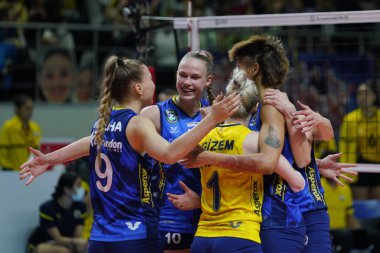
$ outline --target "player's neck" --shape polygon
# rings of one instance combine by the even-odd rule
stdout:
[[[143,106],[142,105],[140,101],[135,100],[135,101],[126,102],[126,103],[115,106],[118,108],[123,108],[127,109],[127,108],[132,110],[138,114],[139,114],[142,109]]]
[[[238,117],[231,117],[225,120],[225,124],[240,124],[246,126],[248,125],[247,119],[243,119]]]
[[[182,99],[178,96],[177,96],[173,99],[175,99],[177,105],[187,114],[191,116],[195,115],[199,110],[200,106],[200,102],[196,100],[186,100]]]

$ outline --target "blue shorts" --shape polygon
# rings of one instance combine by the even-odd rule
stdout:
[[[332,244],[330,232],[330,221],[329,216],[326,210],[315,210],[317,211],[312,211],[304,213],[303,216],[306,226],[307,242],[305,246],[304,253],[332,253]]]
[[[303,226],[296,228],[279,228],[261,229],[260,234],[262,245],[263,251],[266,253],[279,253],[277,252],[286,253],[299,253],[303,252],[304,247],[306,240],[306,228]]]
[[[115,242],[105,242],[95,241],[89,240],[89,246],[88,253],[124,253],[128,252],[139,253],[161,253],[163,252],[160,239],[158,238],[156,239],[147,239],[131,240]]]
[[[192,233],[184,233],[174,232],[164,231],[160,231],[160,236],[162,245],[164,250],[177,250],[190,249],[192,243],[194,238],[194,234]]]
[[[262,247],[259,243],[249,240],[240,238],[230,237],[200,237],[196,236],[191,246],[191,253],[263,253]]]

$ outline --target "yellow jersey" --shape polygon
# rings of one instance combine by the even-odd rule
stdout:
[[[36,122],[29,121],[29,129],[23,129],[22,122],[18,116],[14,116],[14,117],[4,123],[0,131],[0,166],[7,169],[19,170],[20,165],[27,161],[30,155],[28,147],[39,148],[41,136],[42,132],[39,126]]]
[[[351,191],[350,186],[346,184],[345,187],[341,187],[335,184],[335,182],[331,185],[326,178],[322,178],[321,182],[325,192],[325,200],[327,204],[329,216],[330,216],[330,228],[333,229],[347,228],[347,216],[354,213],[353,204],[353,200]]]
[[[357,163],[359,157],[367,162],[380,163],[380,110],[378,109],[373,117],[369,118],[365,117],[360,109],[356,109],[344,117],[340,130],[339,150],[343,153],[339,162],[350,163]]]
[[[233,170],[224,169],[214,166],[204,166],[200,168],[202,189],[201,202],[202,213],[200,218],[195,236],[208,237],[233,237],[251,240],[261,244],[259,233],[262,220],[261,212],[263,197],[263,176],[260,174],[238,172]],[[202,147],[209,151],[227,154],[243,154],[243,142],[246,137],[251,131],[246,127],[240,124],[230,124],[215,127],[200,143]]]

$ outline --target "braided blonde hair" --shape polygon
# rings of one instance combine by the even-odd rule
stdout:
[[[99,118],[97,122],[97,130],[95,134],[95,141],[98,151],[97,156],[100,162],[100,149],[104,136],[105,130],[109,122],[112,108],[112,101],[114,100],[121,105],[128,97],[129,89],[132,83],[139,82],[143,79],[143,63],[138,60],[120,58],[112,54],[106,61],[103,68],[104,78],[101,85],[102,89],[101,95],[99,99],[99,106],[98,108]]]

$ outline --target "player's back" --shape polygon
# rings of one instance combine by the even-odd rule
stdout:
[[[262,229],[273,228],[279,228],[298,227],[304,225],[302,215],[299,206],[295,199],[296,198],[296,194],[292,192],[285,180],[274,172],[273,174],[264,176],[264,192],[263,211],[262,209],[263,216]],[[251,119],[249,123],[249,129],[256,131],[260,131],[261,125],[262,123],[260,114],[262,105],[260,102],[257,112]],[[284,145],[282,152],[282,154],[292,165],[294,161],[291,150],[289,138],[286,132],[285,136]]]
[[[201,198],[202,208],[202,212],[197,231],[196,236],[209,237],[236,237],[251,240],[260,243],[259,230],[260,232],[260,224],[262,220],[261,211],[263,196],[263,177],[259,174],[239,172],[231,170],[218,168],[217,166],[203,166],[201,170],[202,193]],[[227,154],[243,154],[243,142],[246,137],[251,131],[246,127],[240,124],[227,124],[220,125],[213,129],[201,142],[202,147],[209,151]]]
[[[101,164],[97,160],[97,146],[93,138],[91,142],[90,153],[90,161],[91,167],[90,174],[91,198],[94,214],[94,222],[90,239],[97,241],[118,241],[151,238],[158,238],[158,206],[152,193],[152,188],[154,188],[156,183],[153,179],[152,174],[152,166],[143,158],[143,154],[140,154],[133,150],[128,141],[125,134],[126,128],[131,118],[137,114],[129,109],[121,109],[119,110],[112,110],[109,123],[105,130],[104,136],[100,150]],[[92,136],[95,136],[95,126],[92,131]]]

